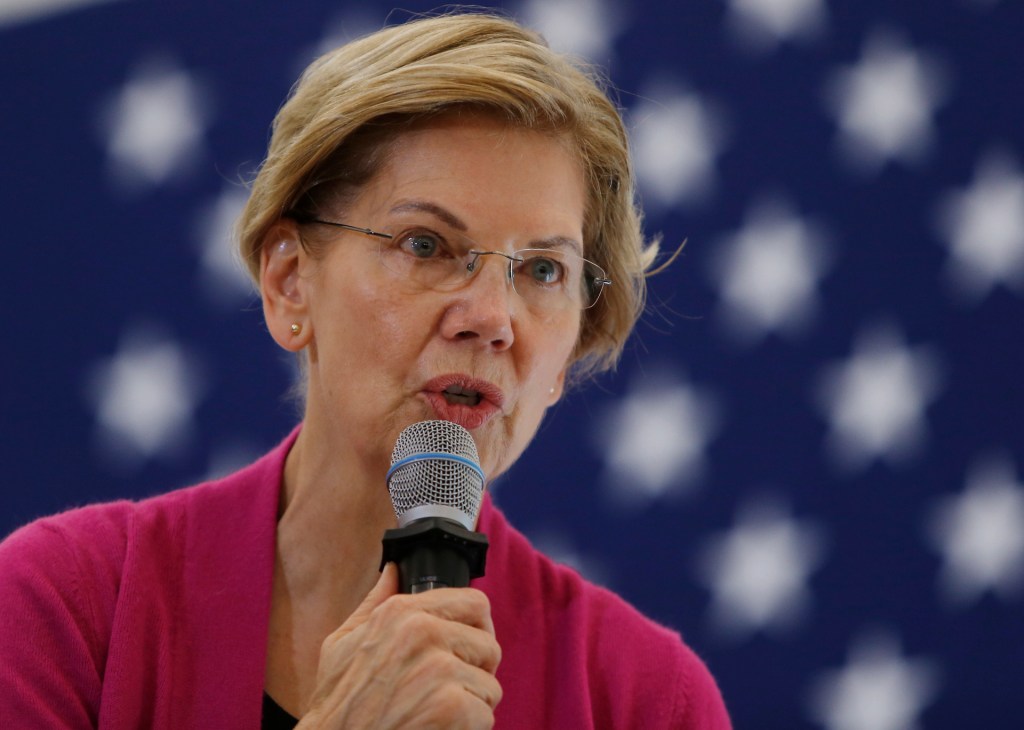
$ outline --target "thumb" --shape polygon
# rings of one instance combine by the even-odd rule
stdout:
[[[345,623],[353,628],[363,624],[374,610],[388,598],[398,593],[398,569],[395,563],[390,562],[385,565],[377,582]]]

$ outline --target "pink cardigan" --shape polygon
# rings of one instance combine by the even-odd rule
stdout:
[[[0,543],[0,728],[259,728],[275,544],[276,515],[284,459],[299,429],[256,463],[226,478],[138,502],[121,501],[74,510],[27,525]],[[535,551],[487,499],[479,523],[491,542],[486,577],[474,583],[489,595],[503,658],[498,674],[505,696],[497,711],[498,728],[730,728],[719,690],[705,667],[674,633],[649,621],[614,594],[594,586]]]

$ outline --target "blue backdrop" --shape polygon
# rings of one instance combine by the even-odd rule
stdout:
[[[606,67],[629,121],[649,233],[662,233],[669,248],[688,238],[683,257],[652,281],[650,305],[617,372],[569,395],[550,415],[522,461],[493,487],[499,505],[540,545],[684,634],[717,676],[738,727],[851,729],[1015,727],[1024,705],[1024,483],[1024,336],[1024,55],[1024,10],[1017,0],[634,0],[530,0],[504,8],[543,32],[552,44]],[[277,442],[297,420],[285,395],[294,371],[265,332],[256,301],[229,254],[229,227],[267,142],[269,123],[300,69],[321,50],[407,15],[382,2],[178,2],[0,1],[0,171],[6,336],[3,394],[4,533],[37,516],[91,501],[149,495],[232,469]]]

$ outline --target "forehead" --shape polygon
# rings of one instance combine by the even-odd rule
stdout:
[[[473,225],[479,219],[497,217],[522,218],[537,225],[555,225],[573,229],[562,233],[578,233],[582,228],[585,203],[584,173],[567,135],[537,131],[509,125],[484,115],[447,115],[420,123],[399,134],[392,142],[384,165],[361,191],[357,207],[374,208],[378,214],[393,209],[401,200],[430,200]]]

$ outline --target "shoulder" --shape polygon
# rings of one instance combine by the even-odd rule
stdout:
[[[222,479],[204,482],[136,501],[123,500],[80,507],[39,519],[13,532],[0,543],[0,575],[6,589],[12,580],[32,580],[47,584],[72,586],[85,575],[94,591],[117,590],[117,581],[124,563],[151,555],[166,563],[176,549],[182,549],[198,535],[214,536],[231,519],[245,521],[248,512],[258,509],[263,512],[275,510],[283,457],[294,438],[295,432],[279,446],[250,465]]]
[[[588,686],[575,689],[586,693],[598,727],[667,727],[717,730],[730,727],[719,689],[706,665],[675,631],[650,619],[614,592],[587,581],[571,568],[556,563],[535,549],[524,536],[512,527],[498,510],[489,504],[481,529],[487,532],[495,549],[495,581],[484,588],[495,606],[495,622],[516,624],[515,637],[531,636],[533,653],[547,652],[547,659],[585,678]],[[519,661],[527,662],[536,659],[524,656]]]
[[[28,718],[47,715],[65,722],[89,720],[98,705],[122,575],[132,508],[130,503],[120,502],[77,509],[33,522],[11,534],[0,545],[0,643],[0,686],[7,688],[0,695],[0,712]]]
[[[6,592],[16,584],[37,583],[42,587],[59,585],[78,586],[83,576],[88,575],[93,586],[104,584],[116,591],[119,572],[118,566],[123,560],[135,505],[125,500],[74,509],[35,521],[15,531],[0,544],[0,583]]]
[[[196,533],[213,533],[227,521],[236,519],[242,522],[254,511],[266,512],[275,510],[283,461],[299,431],[297,426],[279,445],[250,465],[226,477],[169,492],[138,501],[124,500],[80,507],[37,520],[13,532],[0,543],[0,576],[6,589],[12,581],[34,579],[47,583],[74,580],[76,576],[87,575],[101,586],[114,585],[121,564],[142,545],[167,545],[181,538],[186,529]]]
[[[70,578],[76,573],[89,575],[94,579],[125,560],[131,546],[140,539],[147,540],[165,538],[173,534],[184,513],[206,501],[217,501],[218,493],[224,492],[222,483],[210,482],[180,489],[138,501],[122,500],[79,507],[38,519],[16,530],[0,543],[0,566],[5,574],[11,571],[29,574],[48,574],[53,578]]]
[[[138,666],[150,666],[172,655],[166,643],[186,626],[191,640],[200,629],[208,647],[219,639],[233,646],[251,644],[249,633],[261,625],[262,590],[268,594],[273,562],[273,533],[282,464],[297,431],[269,454],[231,476],[135,502],[120,501],[78,508],[38,520],[15,531],[0,543],[0,676],[0,715],[54,718],[80,726],[92,725],[102,695],[113,682],[133,698],[142,697],[134,689]]]
[[[79,507],[36,520],[16,530],[0,542],[0,595],[6,603],[11,595],[27,593],[70,601],[87,602],[98,597],[116,598],[125,563],[151,559],[167,564],[176,549],[184,549],[186,542],[198,535],[216,535],[226,522],[234,518],[244,521],[252,510],[271,512],[275,509],[281,468],[286,453],[298,432],[297,428],[284,442],[249,466],[225,478],[180,489],[137,501],[124,500]]]
[[[7,607],[19,607],[8,614],[10,620],[43,625],[62,622],[77,629],[90,646],[91,653],[97,658],[104,652],[125,573],[125,566],[137,552],[140,534],[166,534],[182,498],[180,492],[174,492],[137,503],[125,500],[75,508],[36,520],[16,530],[0,543],[0,599]]]

